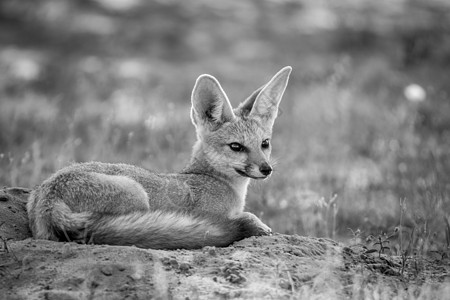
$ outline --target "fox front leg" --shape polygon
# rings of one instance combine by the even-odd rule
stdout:
[[[250,224],[254,227],[253,230],[256,233],[253,235],[271,235],[272,233],[272,229],[261,221],[257,216],[251,213],[247,212],[244,212],[238,216],[247,220],[248,220]]]

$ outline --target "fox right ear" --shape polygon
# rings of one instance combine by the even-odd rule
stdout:
[[[258,96],[263,88],[266,86],[264,85],[262,86],[256,90],[246,99],[237,107],[235,111],[236,113],[241,115],[242,116],[248,116],[250,113]]]
[[[290,66],[286,66],[277,73],[272,78],[259,92],[256,96],[256,98],[252,101],[253,103],[249,116],[252,116],[260,119],[266,124],[272,127],[278,112],[278,107],[287,85],[292,68]],[[245,100],[244,105],[248,102]]]
[[[227,96],[217,80],[211,75],[204,74],[199,76],[193,89],[191,100],[192,102],[191,117],[193,124],[197,127],[205,127],[211,131],[214,131],[224,123],[234,120],[235,118],[232,108]]]

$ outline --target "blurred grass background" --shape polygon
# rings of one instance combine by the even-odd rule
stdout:
[[[33,187],[56,170],[70,163],[95,160],[136,164],[160,172],[174,172],[181,169],[188,161],[195,134],[189,118],[190,92],[198,75],[208,73],[217,77],[235,106],[285,65],[292,65],[294,70],[275,125],[273,142],[276,171],[270,180],[253,184],[248,197],[248,210],[253,211],[277,232],[331,237],[343,240],[351,238],[348,228],[361,230],[365,235],[391,231],[399,224],[400,200],[405,199],[408,211],[404,223],[432,248],[445,240],[444,219],[450,211],[450,70],[450,3],[444,0],[339,0],[230,1],[96,0],[71,1],[67,0],[1,0],[0,8],[0,185]]]

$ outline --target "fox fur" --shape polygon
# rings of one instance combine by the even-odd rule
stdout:
[[[238,240],[252,236],[271,234],[271,229],[253,214],[244,211],[247,189],[250,179],[266,179],[272,172],[270,161],[272,128],[292,67],[284,67],[268,83],[257,90],[235,109],[231,107],[229,100],[219,83],[213,76],[205,74],[198,78],[192,92],[191,118],[196,130],[197,137],[190,162],[184,170],[175,174],[158,174],[133,165],[95,162],[74,164],[59,170],[32,191],[27,206],[31,230],[35,238],[59,241],[79,241],[115,245],[134,245],[138,247],[158,249],[199,248],[206,246],[226,246]]]

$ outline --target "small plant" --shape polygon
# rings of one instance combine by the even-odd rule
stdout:
[[[402,241],[400,244],[401,250],[400,254],[401,260],[401,268],[400,272],[403,276],[407,261],[410,257],[411,251],[412,253],[412,248],[415,232],[415,228],[413,228],[410,235],[408,246],[407,248],[403,250],[402,247]]]
[[[399,233],[400,229],[399,227],[395,227],[394,231],[390,234],[384,233],[380,233],[376,239],[376,242],[373,243],[373,246],[377,246],[380,248],[378,249],[373,248],[365,251],[364,253],[367,254],[378,252],[379,256],[380,259],[382,253],[383,255],[385,250],[391,250],[391,248],[386,245],[390,243],[390,239],[395,236]],[[366,244],[368,244],[374,241],[375,239],[376,238],[372,235],[368,235],[366,239]],[[367,249],[367,246],[363,248]]]
[[[442,249],[431,251],[440,255],[440,261],[445,260],[443,259],[448,258],[450,257],[449,252],[450,254],[450,224],[447,217],[444,217],[445,229],[445,237],[446,245],[444,245]]]
[[[390,243],[389,239],[396,233],[394,230],[394,234],[388,235],[384,233],[385,234],[382,234],[378,235],[377,240],[378,241],[374,243],[373,246],[379,246],[379,249],[371,249],[365,252],[368,253],[373,253],[378,251],[378,257],[381,258],[381,254],[384,254],[385,249],[386,250],[390,250],[390,247],[389,247],[385,245]],[[372,238],[373,240],[373,235]]]
[[[323,199],[325,198],[320,198],[316,203],[316,205],[320,208],[325,208],[324,212],[322,212],[326,221],[326,236],[335,239],[336,235],[336,224],[337,214],[339,210],[337,200],[337,194],[335,194],[328,200]],[[331,226],[330,224],[331,221]]]
[[[331,198],[328,203],[328,208],[329,208],[328,212],[328,217],[330,213],[331,214],[332,220],[332,238],[335,239],[336,235],[336,224],[337,214],[339,210],[338,204],[337,201],[337,194],[334,194]]]
[[[359,228],[357,230],[353,230],[350,228],[348,228],[352,235],[352,239],[353,245],[351,246],[361,246],[365,247],[360,243],[362,232]]]
[[[401,266],[401,270],[400,272],[403,276],[406,265],[407,260],[408,260],[414,234],[414,229],[413,227],[409,241],[408,247],[405,249],[403,249],[403,218],[406,211],[406,198],[404,198],[399,200],[400,210],[400,214],[399,235],[400,244]]]
[[[378,252],[378,257],[381,258],[381,254],[384,254],[385,249],[386,250],[390,250],[390,247],[386,246],[386,245],[390,243],[389,239],[396,235],[398,233],[399,229],[400,228],[396,227],[393,233],[389,235],[388,236],[385,232],[384,234],[379,234],[377,238],[377,241],[373,243],[373,247],[378,245],[379,249],[373,248],[369,249],[364,245],[359,242],[362,234],[362,232],[359,228],[355,231],[349,228],[352,234],[352,239],[355,243],[351,246],[361,246],[364,250],[365,248],[364,254],[369,254],[373,253]],[[366,243],[370,243],[376,238],[372,235],[369,235],[366,239]]]

